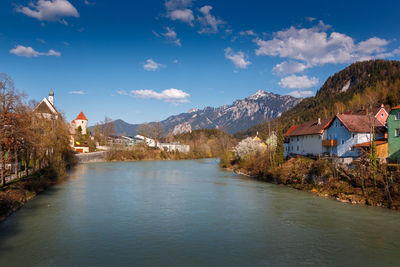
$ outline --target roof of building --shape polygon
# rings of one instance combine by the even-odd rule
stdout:
[[[332,119],[328,117],[328,119],[321,120],[321,122],[315,121],[306,122],[302,124],[293,126],[286,132],[285,136],[293,136],[310,135],[321,134],[324,132],[325,128],[327,128],[330,123]]]
[[[396,106],[391,108],[391,110],[393,110],[400,109],[400,105],[398,105]]]
[[[72,124],[76,123],[75,120],[72,120],[71,123],[74,123]]]
[[[45,113],[54,114],[58,114],[58,112],[54,106],[47,98],[43,98],[43,100],[34,108],[33,112],[36,113]]]
[[[52,89],[50,89],[49,94],[49,96],[54,96],[54,93]]]
[[[371,131],[371,117],[367,115],[363,115],[343,114],[339,114],[335,116],[343,123],[343,124],[347,129],[349,132],[368,133]],[[379,127],[383,127],[382,123],[374,117],[373,118],[373,124],[375,128]]]
[[[300,125],[294,125],[292,126],[291,126],[285,134],[285,136],[291,135],[290,134],[291,132],[299,126]]]
[[[87,119],[83,112],[81,111],[75,120],[86,120],[87,122]]]
[[[364,142],[366,143],[362,143],[355,145],[353,146],[355,147],[369,147],[371,146],[371,142]],[[375,142],[376,146],[378,146],[383,145],[388,143],[388,141],[386,140],[376,140]]]

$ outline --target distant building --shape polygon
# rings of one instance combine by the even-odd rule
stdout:
[[[87,132],[87,127],[88,121],[86,117],[83,112],[80,112],[76,119],[71,121],[70,125],[71,141],[70,139],[71,145],[71,147],[73,147],[75,151],[79,152],[80,153],[88,153],[89,151],[89,147],[87,143],[88,142],[81,142],[75,139],[76,137],[77,130],[79,129],[81,130],[81,134],[85,135],[89,132]]]
[[[33,109],[33,113],[48,119],[57,119],[59,114],[59,113],[55,107],[54,104],[54,93],[52,89],[51,89],[49,93],[49,94],[48,98],[43,98],[41,102]]]
[[[186,153],[190,152],[190,146],[188,145],[181,144],[176,142],[174,143],[163,143],[157,142],[153,139],[140,135],[136,135],[134,138],[136,143],[144,143],[150,147],[156,147],[162,150],[164,150],[168,152],[178,151],[179,152]]]
[[[72,133],[73,135],[80,126],[81,129],[81,133],[83,134],[87,134],[87,129],[88,121],[86,117],[83,112],[80,112],[76,119],[71,122],[70,125]]]
[[[399,162],[400,162],[400,106],[396,106],[391,109],[388,120],[387,119],[388,133],[388,148],[389,158],[394,161]]]

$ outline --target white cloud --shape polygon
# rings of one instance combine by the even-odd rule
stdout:
[[[237,68],[241,68],[243,69],[247,68],[247,66],[251,64],[251,62],[246,60],[246,58],[243,52],[241,51],[234,53],[234,51],[229,47],[224,50],[225,54],[225,58],[229,59]]]
[[[168,42],[172,43],[178,46],[182,46],[180,39],[177,36],[177,34],[175,30],[168,27],[165,28],[166,32],[162,33],[159,34],[153,31],[155,35],[161,38],[163,38]]]
[[[281,63],[276,65],[273,69],[273,71],[277,74],[282,74],[286,75],[290,74],[305,71],[303,70],[307,69],[307,65],[300,63],[296,61],[284,61]]]
[[[169,0],[165,2],[165,6],[167,10],[172,10],[185,8],[192,5],[192,0]]]
[[[253,41],[259,46],[256,50],[256,55],[278,56],[282,58],[299,61],[308,67],[318,66],[330,63],[335,64],[348,63],[375,58],[378,56],[388,56],[384,53],[389,42],[387,40],[376,37],[357,43],[351,37],[341,33],[335,32],[327,32],[331,27],[320,21],[318,25],[310,28],[297,28],[292,26],[288,29],[276,32],[271,40],[264,40],[257,38]]]
[[[76,91],[70,91],[69,94],[72,94],[83,95],[87,94],[87,92],[80,90]]]
[[[309,97],[314,95],[315,94],[311,91],[299,91],[297,90],[293,91],[287,94],[297,98]]]
[[[193,26],[194,17],[192,9],[187,8],[191,6],[192,2],[191,0],[170,0],[165,2],[165,5],[167,12],[166,16],[172,20],[174,21],[177,20],[187,23]]]
[[[37,57],[39,56],[39,52],[35,51],[32,47],[27,47],[20,45],[19,45],[15,47],[17,48],[12,49],[9,51],[10,53],[18,56],[29,57]]]
[[[244,31],[240,31],[239,34],[239,35],[244,36],[256,36],[257,34],[252,30],[248,30]]]
[[[203,33],[208,33],[206,34],[213,33],[217,33],[219,29],[220,26],[226,23],[226,22],[216,18],[215,16],[211,15],[210,11],[211,11],[213,7],[208,5],[201,7],[199,11],[203,15],[199,16],[198,15],[198,20],[202,27],[198,32],[202,34]]]
[[[281,79],[279,83],[279,86],[283,88],[295,89],[299,89],[308,88],[315,86],[318,84],[318,80],[315,76],[310,78],[306,75],[300,76],[294,75],[292,75]]]
[[[17,45],[14,49],[12,49],[9,51],[10,53],[18,56],[27,57],[49,56],[61,56],[61,52],[57,52],[52,49],[51,49],[47,52],[39,52],[35,50],[31,47],[30,46],[26,47],[21,45]]]
[[[129,95],[129,93],[124,90],[117,90],[116,94],[117,93],[119,95]]]
[[[149,60],[146,60],[146,62],[143,67],[146,71],[155,71],[160,68],[163,67],[164,67],[164,65],[156,62],[151,59],[147,59]]]
[[[400,47],[394,50],[393,51],[392,53],[395,55],[400,55]]]
[[[84,4],[87,5],[95,5],[96,3],[95,2],[91,2],[87,0],[84,0]]]
[[[175,103],[184,103],[188,102],[188,97],[190,97],[190,95],[182,90],[171,88],[172,89],[167,89],[160,92],[158,92],[151,90],[133,90],[130,92],[133,96],[141,98],[162,100],[166,102]]]
[[[75,7],[67,0],[38,0],[36,3],[32,2],[27,6],[20,5],[16,7],[16,11],[37,19],[40,21],[58,21],[66,24],[66,21],[62,18],[69,17],[74,17],[78,18],[79,14]]]
[[[314,17],[305,17],[305,21],[306,20],[310,22],[312,22],[316,20],[316,18]]]

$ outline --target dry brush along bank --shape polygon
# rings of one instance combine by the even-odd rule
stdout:
[[[379,166],[375,176],[373,175],[366,164],[362,162],[355,162],[351,165],[345,165],[334,163],[333,159],[318,159],[316,160],[304,157],[292,158],[278,166],[272,168],[269,161],[262,154],[252,156],[245,161],[229,160],[222,158],[220,163],[221,167],[256,178],[256,179],[277,184],[285,185],[296,189],[310,192],[317,195],[349,203],[383,207],[400,210],[400,166],[383,164]]]

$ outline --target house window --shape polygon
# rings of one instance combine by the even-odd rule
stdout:
[[[343,145],[345,143],[344,139],[341,139],[341,144]]]
[[[381,117],[384,117],[384,113],[381,113]]]
[[[297,135],[297,141],[299,141],[299,137]]]
[[[299,151],[299,146],[297,146],[297,151]]]
[[[396,114],[396,120],[400,120],[400,112],[399,112],[397,113]]]
[[[355,134],[353,132],[352,134],[352,138],[354,139],[355,138]]]
[[[338,127],[338,122],[336,120],[335,125],[335,127]]]
[[[400,135],[400,129],[396,129],[395,136],[399,137]]]

